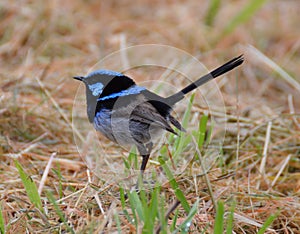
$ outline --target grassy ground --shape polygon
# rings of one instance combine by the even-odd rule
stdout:
[[[179,232],[204,233],[222,233],[222,223],[228,232],[243,233],[284,233],[300,233],[300,85],[299,74],[300,55],[299,0],[283,1],[223,1],[199,1],[151,1],[143,0],[133,4],[129,1],[69,1],[18,1],[0,4],[0,197],[0,233],[115,233],[151,233],[159,228],[164,233]],[[182,135],[183,145],[178,144],[178,138],[167,135],[161,149],[156,149],[148,168],[162,169],[171,181],[140,194],[128,193],[129,199],[124,201],[123,191],[115,180],[97,177],[96,171],[88,170],[87,155],[83,145],[79,155],[75,138],[85,136],[80,126],[89,128],[84,109],[76,113],[78,133],[74,133],[72,123],[73,103],[79,84],[70,78],[75,75],[83,75],[102,58],[121,48],[148,43],[169,45],[185,51],[195,56],[208,68],[212,68],[243,52],[246,61],[242,67],[217,81],[224,101],[226,116],[220,111],[217,99],[210,107],[207,129],[202,116],[208,108],[200,103],[201,96],[196,92],[193,107],[189,110],[182,104],[175,108],[182,121],[184,113],[190,114],[186,119],[188,132]],[[135,158],[125,150],[99,136],[109,162],[101,169],[108,170],[115,163],[120,171],[126,170],[126,165],[134,165]],[[212,124],[214,118],[216,125],[226,123],[225,141],[214,134],[212,142],[220,149],[221,157],[212,157],[209,145],[200,144],[200,150],[194,143],[193,137],[199,143],[201,137]],[[166,71],[157,68],[133,71],[131,73],[139,83],[160,76]],[[186,158],[193,158],[180,173],[170,172],[163,162],[173,155],[178,165]],[[198,158],[204,160],[209,173],[204,177]],[[183,86],[179,78],[174,78],[169,81],[178,88]],[[96,152],[100,164],[102,152]],[[115,62],[111,60],[109,66],[113,67]],[[203,126],[198,130],[199,121]],[[90,143],[88,136],[83,139]],[[176,199],[182,201],[178,206]]]

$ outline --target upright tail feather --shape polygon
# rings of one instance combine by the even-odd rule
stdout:
[[[242,54],[219,67],[207,74],[203,76],[196,81],[192,83],[177,93],[167,98],[166,97],[166,102],[172,105],[181,100],[184,96],[186,94],[209,81],[221,75],[226,73],[231,70],[240,65],[244,62],[244,58]]]

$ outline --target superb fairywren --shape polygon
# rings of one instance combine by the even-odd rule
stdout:
[[[129,77],[121,73],[108,70],[97,70],[85,76],[77,76],[73,78],[83,82],[86,87],[87,111],[89,120],[94,126],[96,130],[101,132],[107,138],[121,145],[136,145],[139,152],[143,159],[141,167],[141,173],[145,170],[152,148],[154,137],[159,135],[161,131],[165,130],[170,132],[176,134],[171,125],[175,126],[178,130],[185,131],[181,125],[171,114],[174,104],[183,99],[186,94],[207,82],[229,71],[242,64],[244,60],[242,55],[233,59],[212,71],[173,95],[166,98],[159,96],[143,87],[138,85]]]

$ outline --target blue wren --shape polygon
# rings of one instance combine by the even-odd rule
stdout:
[[[173,117],[171,113],[175,104],[184,98],[185,95],[205,83],[229,71],[242,64],[244,60],[243,55],[233,59],[200,78],[180,91],[168,97],[162,97],[152,92],[141,86],[139,86],[129,77],[121,73],[108,70],[97,70],[85,76],[76,76],[73,78],[83,82],[86,87],[87,111],[89,120],[94,126],[96,130],[100,132],[109,139],[121,145],[136,145],[139,152],[142,157],[142,164],[140,169],[143,174],[151,152],[153,139],[160,134],[161,131],[167,131],[176,134],[172,126],[184,132],[184,130],[180,123]]]

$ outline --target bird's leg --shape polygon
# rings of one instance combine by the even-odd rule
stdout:
[[[149,159],[152,149],[153,143],[151,142],[147,144],[146,143],[146,148],[144,145],[144,149],[148,152],[145,154],[141,154],[141,151],[140,153],[143,159],[142,158],[142,162],[140,170],[142,175],[143,175],[146,168],[147,163]]]
[[[136,191],[140,190],[139,189],[139,180],[140,178],[143,183],[144,181],[144,172],[146,168],[147,163],[149,159],[153,144],[154,143],[150,142],[145,145],[141,144],[142,145],[137,145],[137,147],[139,152],[142,157],[142,163],[140,169],[140,174],[136,186]]]
[[[141,175],[143,175],[148,161],[150,156],[149,154],[145,154],[147,155],[142,155],[142,163],[140,169]]]

